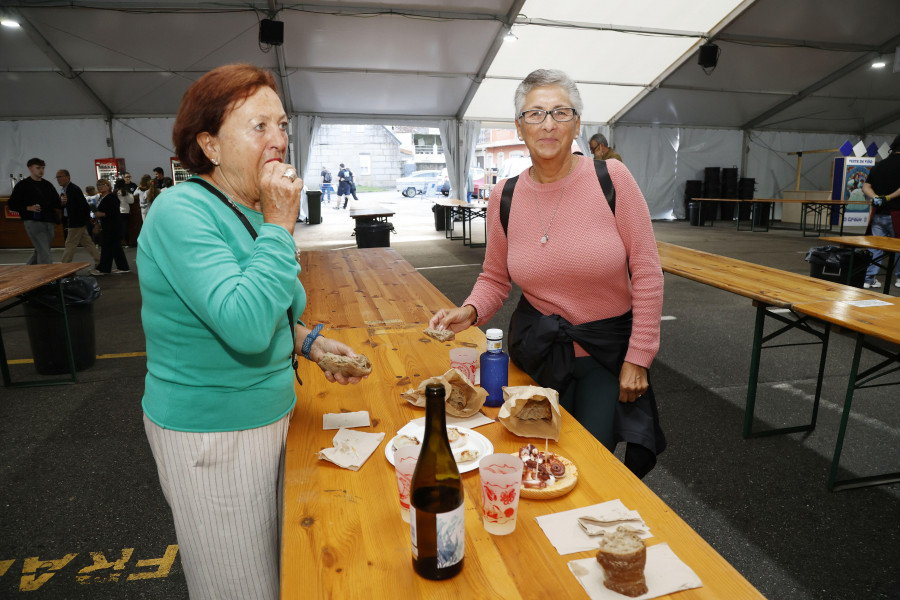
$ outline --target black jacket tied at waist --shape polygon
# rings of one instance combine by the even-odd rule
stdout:
[[[633,319],[631,310],[619,316],[574,326],[560,315],[544,315],[532,306],[523,295],[510,320],[509,333],[509,354],[514,363],[542,386],[557,390],[562,397],[569,384],[575,365],[575,354],[573,342],[577,343],[605,368],[616,376],[620,373],[629,344]],[[652,384],[645,393],[632,403],[617,402],[613,436],[616,442],[624,441],[641,445],[658,455],[666,448],[666,441],[660,426]]]

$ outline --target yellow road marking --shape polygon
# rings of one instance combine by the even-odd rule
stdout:
[[[147,352],[133,352],[131,353],[105,354],[95,356],[99,360],[106,359],[122,358],[139,357],[145,357]],[[21,364],[29,364],[34,362],[33,359],[17,359],[13,360],[9,360],[8,364],[12,365]]]

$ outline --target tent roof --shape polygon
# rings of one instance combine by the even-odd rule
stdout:
[[[232,62],[250,62],[276,71],[288,111],[339,120],[391,120],[396,122],[453,118],[511,122],[513,90],[533,68],[562,68],[578,82],[585,104],[584,123],[667,125],[855,133],[892,132],[900,129],[900,72],[893,72],[895,47],[899,46],[900,1],[870,0],[862,10],[839,0],[635,0],[625,3],[563,0],[422,0],[402,2],[381,0],[328,1],[299,4],[270,1],[31,0],[2,2],[0,15],[21,21],[21,29],[0,28],[0,119],[85,117],[173,116],[188,85],[214,66]],[[259,20],[271,17],[284,22],[285,42],[280,47],[259,44]],[[721,48],[717,67],[708,74],[697,64],[698,49],[709,39]],[[888,66],[876,70],[869,66],[880,55]],[[502,42],[510,26],[518,42]]]

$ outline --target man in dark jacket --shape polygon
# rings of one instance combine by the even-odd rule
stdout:
[[[81,189],[71,181],[69,171],[61,168],[56,175],[57,183],[64,189],[60,197],[67,211],[69,227],[67,234],[65,248],[61,262],[66,263],[71,262],[78,244],[85,248],[93,260],[95,267],[100,259],[100,254],[92,240],[88,228],[91,224],[90,207],[86,200]]]
[[[45,162],[39,158],[32,158],[26,163],[31,176],[16,183],[8,202],[9,209],[18,212],[35,249],[26,264],[49,264],[53,263],[50,250],[55,232],[55,225],[61,221],[57,211],[61,206],[59,194],[51,183],[43,179]]]
[[[900,213],[900,134],[894,138],[890,147],[891,154],[872,168],[862,189],[867,198],[873,200],[873,210],[871,218],[871,235],[891,237],[897,237],[899,232],[894,226],[892,213]],[[867,270],[864,288],[878,288],[881,284],[874,278],[880,267],[873,262]],[[897,260],[894,274],[896,279],[895,286],[900,288],[900,260]],[[874,250],[873,255],[874,262],[878,261],[883,254],[882,250]],[[891,273],[886,273],[887,278],[891,277]],[[886,270],[888,262],[883,266]]]

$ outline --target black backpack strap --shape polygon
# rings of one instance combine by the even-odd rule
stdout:
[[[505,236],[507,233],[509,218],[513,193],[519,176],[517,175],[506,180],[502,193],[500,207],[500,218]]]
[[[616,192],[604,160],[596,160],[595,158],[594,163],[595,170],[600,184],[613,215],[615,215],[616,199]]]
[[[616,201],[616,194],[615,189],[604,160],[594,160],[594,165],[597,177],[610,208],[611,212],[615,215]],[[500,219],[505,234],[507,234],[513,192],[518,179],[518,175],[506,180],[502,193],[500,207]]]

